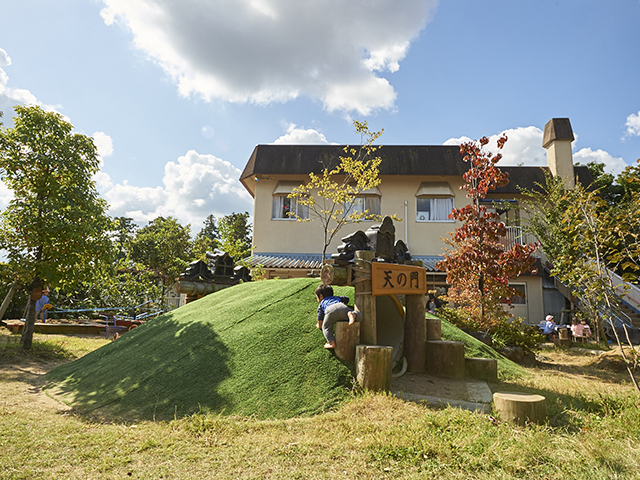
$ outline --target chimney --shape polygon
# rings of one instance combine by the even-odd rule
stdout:
[[[568,118],[553,118],[545,125],[543,139],[543,146],[546,150],[547,156],[547,164],[553,176],[559,176],[564,179],[567,186],[571,187],[575,186],[575,177],[573,164],[571,144],[574,138],[570,122]]]

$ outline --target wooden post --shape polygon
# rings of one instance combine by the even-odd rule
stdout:
[[[515,423],[519,425],[524,425],[527,423],[534,423],[543,424],[546,420],[546,401],[545,397],[540,395],[511,392],[495,392],[493,397],[495,408],[501,420]]]
[[[393,347],[384,346],[362,345],[357,345],[356,350],[356,375],[358,383],[365,389],[373,391],[389,391],[391,387]]]
[[[427,341],[434,341],[441,340],[441,319],[437,318],[426,318]]]
[[[406,310],[405,333],[405,356],[407,360],[408,367],[408,371],[416,373],[423,373],[426,368],[425,358],[426,356],[426,347],[427,338],[425,316],[425,306],[424,295],[406,295]]]
[[[362,343],[368,345],[377,345],[376,303],[375,298],[372,294],[371,265],[371,261],[374,257],[374,252],[357,250],[355,253],[355,264],[354,273],[355,295],[354,303],[362,314],[363,318],[360,327],[360,335]]]
[[[354,361],[356,349],[356,345],[360,343],[360,325],[359,321],[349,326],[348,322],[340,321],[335,324],[335,331],[336,345],[334,352],[339,359],[345,361]]]

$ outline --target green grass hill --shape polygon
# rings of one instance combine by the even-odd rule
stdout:
[[[315,321],[317,306],[314,291],[320,280],[308,279],[290,279],[246,283],[217,292],[143,324],[120,338],[73,362],[57,367],[47,374],[47,393],[71,405],[81,413],[132,419],[174,419],[200,411],[263,418],[285,418],[316,414],[339,404],[347,398],[353,385],[352,366],[345,364],[324,348],[324,338]],[[498,357],[501,374],[515,368],[508,361],[466,334],[443,322],[443,338],[464,341],[468,351],[467,356]],[[353,287],[336,287],[336,295],[348,295],[353,302]]]
[[[271,418],[280,418],[316,414],[341,402],[353,384],[350,368],[337,359],[333,353],[324,349],[324,338],[315,321],[317,305],[313,291],[320,281],[311,279],[254,281],[222,290],[143,324],[115,341],[75,361],[56,368],[47,375],[47,392],[72,405],[83,414],[92,412],[126,418],[171,419],[200,411]],[[353,296],[353,288],[335,288],[337,294]]]

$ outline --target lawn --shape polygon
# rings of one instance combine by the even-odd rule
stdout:
[[[492,479],[497,478],[557,479],[576,478],[637,478],[640,465],[640,402],[624,373],[605,357],[574,350],[547,350],[538,352],[539,364],[531,368],[516,367],[525,374],[503,375],[495,389],[535,392],[547,397],[548,423],[542,426],[517,427],[498,421],[494,417],[451,408],[436,408],[404,401],[388,395],[357,392],[339,381],[329,382],[324,373],[316,381],[323,383],[319,391],[335,401],[294,416],[289,414],[263,419],[259,416],[211,409],[165,419],[141,418],[126,421],[109,408],[85,408],[90,400],[84,399],[74,409],[49,397],[41,387],[61,372],[85,372],[78,382],[92,381],[108,395],[109,380],[91,379],[97,370],[91,370],[103,357],[106,366],[128,338],[136,339],[135,330],[114,342],[93,338],[34,335],[34,349],[28,353],[11,344],[0,343],[0,479],[67,478],[73,479],[134,478],[345,478],[373,479],[464,478]],[[178,325],[171,337],[159,327],[153,331],[160,353],[172,354],[171,344],[192,328],[173,318],[164,322]],[[302,337],[309,335],[312,353],[323,345],[314,324],[312,311],[300,315]],[[312,365],[339,373],[348,366],[321,358]],[[214,329],[217,339],[229,349],[236,349],[224,329]],[[178,368],[175,361],[148,369],[163,372]],[[230,373],[239,368],[226,355]],[[188,362],[199,354],[187,351],[183,358]],[[211,342],[199,328],[200,344]],[[133,366],[144,367],[146,361],[133,359]],[[90,398],[89,386],[76,387]],[[122,402],[120,392],[107,398]],[[266,369],[261,371],[267,384],[270,378]],[[189,388],[187,381],[181,381],[180,388]],[[250,333],[235,332],[239,339]],[[288,387],[282,391],[296,398]],[[140,337],[134,345],[145,345]],[[334,397],[330,385],[340,393]],[[248,329],[257,335],[258,326]]]

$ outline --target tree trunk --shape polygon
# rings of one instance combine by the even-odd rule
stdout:
[[[24,349],[30,349],[32,345],[33,334],[34,332],[34,327],[36,319],[36,299],[35,301],[32,295],[28,302],[28,306],[27,313],[23,330],[21,338],[21,344]]]
[[[0,321],[1,321],[14,295],[18,287],[18,282],[14,282],[11,287],[4,300],[1,306],[0,307]]]

